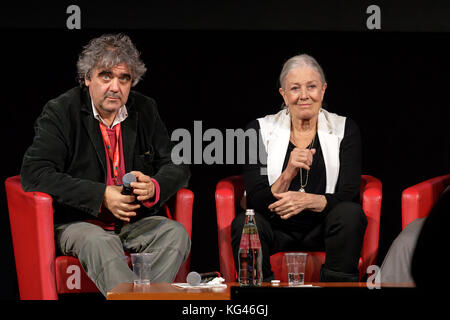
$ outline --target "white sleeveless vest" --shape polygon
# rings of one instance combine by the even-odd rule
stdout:
[[[278,179],[282,172],[282,169],[290,138],[290,128],[291,124],[290,117],[290,113],[287,113],[287,109],[283,109],[277,113],[257,119],[260,125],[260,131],[267,154],[267,173],[270,186]],[[340,162],[339,161],[339,152],[340,144],[344,136],[346,118],[327,111],[321,108],[318,117],[318,137],[320,142],[326,170],[326,193],[334,193],[339,173]]]

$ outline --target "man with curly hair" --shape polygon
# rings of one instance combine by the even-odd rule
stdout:
[[[91,40],[84,48],[77,63],[80,86],[74,88],[47,103],[35,124],[35,136],[32,144],[25,153],[21,171],[22,187],[27,191],[38,191],[50,194],[54,200],[54,214],[56,245],[61,254],[74,256],[79,259],[84,270],[104,295],[120,282],[133,282],[134,275],[124,258],[124,251],[153,253],[151,282],[172,282],[190,250],[190,239],[182,225],[165,217],[161,206],[181,188],[187,186],[190,175],[187,165],[174,165],[171,159],[171,144],[167,130],[160,117],[154,100],[132,90],[142,77],[146,70],[139,53],[128,36],[121,34],[109,34]],[[133,195],[122,195],[122,178],[127,171],[133,173],[138,181],[131,183]]]

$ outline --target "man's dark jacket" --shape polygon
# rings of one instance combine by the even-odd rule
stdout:
[[[55,223],[61,223],[89,219],[98,216],[102,203],[106,186],[106,154],[98,120],[94,119],[90,96],[87,88],[76,87],[47,103],[35,123],[35,136],[32,144],[25,153],[21,170],[21,182],[25,191],[38,191],[50,194],[54,198]],[[121,123],[123,150],[126,172],[136,170],[154,178],[160,184],[160,201],[150,209],[143,206],[138,210],[138,217],[157,214],[162,204],[181,188],[186,187],[190,176],[187,165],[175,165],[171,160],[172,145],[166,129],[158,113],[155,101],[135,91],[131,91],[126,105],[129,116]]]

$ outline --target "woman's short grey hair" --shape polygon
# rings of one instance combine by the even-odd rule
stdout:
[[[141,79],[147,70],[144,63],[140,60],[140,54],[128,36],[124,34],[107,34],[91,40],[83,49],[78,59],[77,65],[78,77],[78,81],[82,87],[85,79],[91,80],[92,72],[95,68],[111,68],[122,63],[126,63],[130,69],[132,80],[132,86],[135,86]]]
[[[285,84],[285,80],[289,72],[294,69],[300,67],[310,67],[316,70],[319,74],[321,78],[322,84],[326,83],[325,75],[322,68],[316,60],[312,56],[305,54],[301,54],[292,57],[287,60],[284,64],[279,78],[281,88],[285,89],[284,88]]]

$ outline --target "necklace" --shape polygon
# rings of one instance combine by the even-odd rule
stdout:
[[[305,187],[307,186],[309,175],[309,171],[311,170],[307,170],[306,176],[306,180],[304,184],[303,183],[302,170],[304,169],[300,168],[300,187],[299,191],[304,193],[305,191]],[[306,148],[310,150],[313,148],[315,141],[316,133],[315,133],[312,141],[310,144],[310,145]],[[295,139],[293,135],[294,141],[295,143]]]

